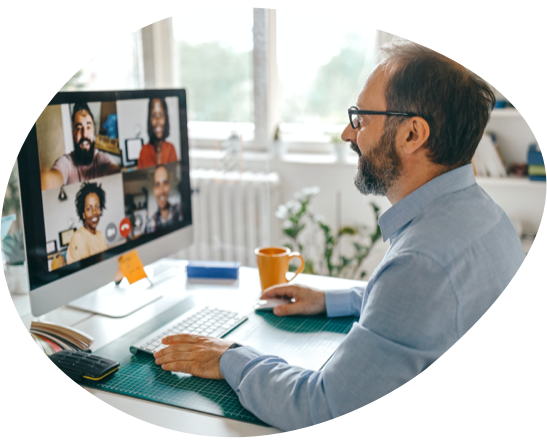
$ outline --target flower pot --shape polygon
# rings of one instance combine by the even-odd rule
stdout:
[[[336,157],[337,162],[346,162],[348,151],[349,151],[349,147],[347,143],[333,143],[333,150]]]
[[[11,295],[24,294],[29,294],[29,288],[26,262],[23,263],[25,264],[15,265],[6,264],[4,270],[9,292],[10,290]]]

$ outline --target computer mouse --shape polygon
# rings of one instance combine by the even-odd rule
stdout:
[[[292,300],[288,299],[284,299],[274,298],[275,299],[260,300],[255,304],[254,309],[256,310],[265,311],[272,310],[277,306],[284,305],[292,303]]]

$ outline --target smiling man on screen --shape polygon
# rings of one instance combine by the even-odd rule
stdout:
[[[86,181],[120,172],[120,166],[116,164],[110,155],[97,149],[95,145],[95,123],[93,115],[87,103],[75,103],[72,118],[72,133],[74,145],[73,151],[58,158],[49,171],[43,171],[41,176],[42,190],[49,189]]]
[[[157,211],[151,215],[147,222],[146,229],[146,233],[151,233],[156,231],[160,228],[175,224],[177,222],[182,220],[182,213],[179,204],[171,204],[168,199],[171,187],[169,180],[169,174],[167,168],[163,165],[159,165],[156,169],[153,176],[154,182],[153,192],[158,206]]]
[[[384,241],[391,241],[386,255],[363,288],[324,292],[300,286],[281,285],[265,291],[262,298],[283,297],[295,299],[293,304],[276,307],[274,313],[278,315],[326,313],[330,317],[352,315],[360,317],[333,356],[320,371],[312,371],[289,365],[279,357],[262,354],[248,346],[233,347],[231,342],[212,338],[184,335],[166,337],[163,342],[170,346],[155,353],[156,361],[165,370],[188,372],[204,378],[225,378],[244,406],[265,422],[285,430],[300,428],[328,420],[361,407],[387,394],[422,372],[472,327],[504,290],[524,260],[525,254],[509,219],[503,211],[476,183],[471,161],[495,103],[494,95],[488,84],[467,69],[434,51],[410,42],[395,42],[383,49],[384,59],[368,79],[354,106],[348,110],[350,122],[341,135],[360,156],[354,184],[361,193],[385,195],[393,206],[380,217],[379,223]]]

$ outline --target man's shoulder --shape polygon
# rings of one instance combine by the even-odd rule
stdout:
[[[156,211],[149,216],[146,222],[145,230],[148,232],[154,232],[156,228],[157,220],[157,218],[159,211]]]
[[[100,165],[106,165],[110,164],[114,162],[111,156],[108,154],[97,149],[96,149],[94,153],[93,160],[96,163]]]
[[[62,155],[58,158],[57,158],[52,167],[52,169],[55,169],[59,167],[68,167],[73,166],[75,165],[73,156],[73,152]]]
[[[453,234],[463,234],[467,235],[480,234],[490,228],[496,223],[501,222],[506,215],[498,204],[496,204],[478,185],[474,185],[463,190],[446,195],[433,202],[426,207],[416,224],[420,229],[430,230],[430,233],[444,234],[450,232]]]
[[[464,251],[472,247],[496,240],[507,243],[513,243],[515,239],[508,236],[516,235],[512,229],[511,222],[503,210],[478,186],[474,185],[464,190],[444,196],[433,202],[417,217],[411,221],[402,234],[402,239],[397,245],[400,252],[420,253],[429,256],[444,266],[449,265],[451,261]]]
[[[173,217],[180,221],[183,217],[182,209],[182,205],[180,203],[176,203],[172,205],[172,211]]]

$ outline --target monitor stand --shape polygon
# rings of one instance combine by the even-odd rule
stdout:
[[[68,306],[78,309],[110,317],[117,318],[124,317],[138,310],[162,297],[162,290],[155,289],[158,284],[172,277],[179,275],[183,271],[184,266],[180,260],[172,259],[162,259],[155,263],[144,267],[148,277],[130,285],[125,278],[118,284],[112,282],[96,290],[69,303]]]

